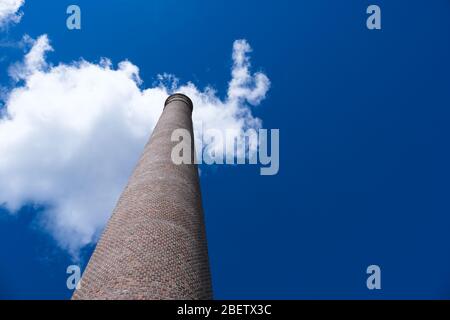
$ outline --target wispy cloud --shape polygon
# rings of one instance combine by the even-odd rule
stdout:
[[[10,23],[17,23],[21,20],[22,14],[19,10],[21,6],[25,3],[25,0],[1,0],[0,3],[0,28],[4,27]]]
[[[21,42],[22,46],[27,44],[31,45],[31,49],[25,56],[23,62],[17,63],[13,65],[9,68],[9,75],[16,81],[22,80],[26,80],[30,76],[35,73],[45,69],[47,67],[47,63],[45,57],[47,52],[54,50],[50,45],[47,35],[43,35],[36,40],[32,39],[28,36],[24,36]]]

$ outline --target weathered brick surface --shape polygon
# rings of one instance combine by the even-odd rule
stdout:
[[[171,141],[171,133],[178,128],[184,128],[189,130],[193,136],[191,113],[193,103],[184,95],[172,95],[166,102],[166,106],[138,163],[88,264],[81,281],[81,288],[74,293],[73,299],[212,299],[212,293],[198,171],[196,165],[174,165],[170,157],[172,148],[176,143]]]

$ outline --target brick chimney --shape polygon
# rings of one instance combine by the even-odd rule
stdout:
[[[166,100],[163,112],[124,191],[123,192],[82,277],[81,286],[73,295],[73,300],[89,299],[212,299],[212,291],[200,186],[197,166],[194,162],[195,152],[192,152],[192,164],[175,165],[171,159],[172,147],[178,143],[171,141],[172,132],[176,129],[186,129],[193,135],[192,113],[193,107],[192,101],[184,94],[173,94]]]

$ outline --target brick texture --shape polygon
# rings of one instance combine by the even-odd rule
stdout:
[[[189,130],[193,138],[192,121],[192,102],[187,96],[176,94],[168,98],[163,112],[124,191],[123,192],[82,277],[81,286],[73,295],[72,299],[193,299],[212,299],[212,292],[200,187],[197,165],[174,165],[170,157],[172,149],[176,142],[171,142],[171,134],[177,127]]]

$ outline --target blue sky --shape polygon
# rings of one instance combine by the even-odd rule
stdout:
[[[173,1],[76,1],[27,0],[21,22],[1,32],[2,43],[18,43],[26,33],[34,39],[46,33],[55,52],[49,52],[47,62],[68,64],[81,58],[96,63],[106,56],[115,64],[127,59],[139,68],[143,87],[151,87],[160,73],[175,74],[181,82],[192,81],[199,89],[211,84],[220,98],[225,98],[232,65],[231,51],[234,40],[245,38],[254,50],[251,54],[252,72],[262,72],[270,78],[271,87],[261,104],[252,108],[252,114],[263,121],[263,128],[280,128],[280,173],[275,176],[260,176],[256,166],[223,166],[203,170],[201,178],[215,299],[300,298],[450,298],[449,177],[448,125],[450,94],[450,2],[443,0],[427,1],[296,1]],[[28,203],[13,216],[4,208],[0,210],[0,298],[43,298],[66,299],[73,293],[66,288],[66,269],[72,258],[39,223],[39,219],[52,205],[48,203]],[[8,90],[17,85],[8,77],[7,67],[23,58],[24,48],[1,46],[0,51],[0,85]],[[82,31],[69,31],[65,26],[67,5],[77,3],[82,9]],[[380,265],[382,272],[382,291],[369,291],[366,286],[366,267],[372,264]],[[365,27],[368,4],[378,4],[382,11],[382,30],[370,31]],[[82,249],[80,263],[84,266],[92,252],[93,244]],[[4,187],[10,181],[0,181]]]

